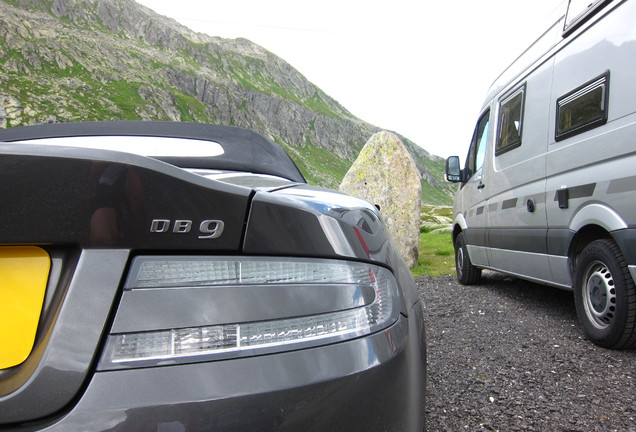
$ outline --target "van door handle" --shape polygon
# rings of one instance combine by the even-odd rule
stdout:
[[[477,189],[481,190],[482,189],[485,187],[485,184],[484,184],[480,181],[477,187]]]

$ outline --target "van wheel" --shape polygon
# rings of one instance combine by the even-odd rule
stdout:
[[[455,245],[455,261],[457,277],[459,282],[464,285],[469,285],[479,283],[481,276],[481,270],[473,265],[470,260],[464,238],[463,233],[459,233],[456,238]]]
[[[575,273],[574,296],[577,313],[582,326],[589,339],[601,347],[613,349],[626,349],[636,347],[636,288],[620,249],[612,240],[603,239],[591,242],[581,253],[577,260]]]

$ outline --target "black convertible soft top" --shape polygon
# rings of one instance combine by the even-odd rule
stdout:
[[[198,123],[158,121],[100,121],[96,122],[78,122],[46,124],[0,129],[0,142],[24,141],[37,139],[90,136],[139,136],[181,138],[211,141],[220,144],[225,152],[221,155],[212,157],[152,156],[152,157],[182,168],[211,169],[241,171],[279,176],[297,182],[306,183],[305,179],[295,164],[281,146],[253,131],[236,127]]]

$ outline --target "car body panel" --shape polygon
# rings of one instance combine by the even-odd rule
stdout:
[[[251,190],[205,178],[164,163],[143,157],[119,152],[81,149],[64,149],[30,145],[0,144],[3,181],[0,185],[0,193],[4,198],[4,210],[0,216],[0,237],[5,244],[18,243],[76,244],[81,247],[102,248],[116,247],[149,249],[176,248],[180,247],[210,250],[239,250],[247,207]],[[197,241],[199,224],[206,220],[222,220],[225,224],[223,235],[210,241]],[[166,232],[151,232],[150,228],[154,219],[174,221],[191,220],[194,228],[188,233],[176,232],[173,226]]]
[[[5,430],[275,430],[422,430],[426,371],[426,349],[422,307],[412,275],[395,250],[377,209],[368,202],[333,191],[306,185],[278,146],[252,132],[228,127],[178,125],[118,122],[114,126],[90,122],[72,126],[40,126],[0,132],[0,198],[6,203],[0,215],[0,246],[37,245],[51,257],[51,268],[33,351],[22,364],[0,370],[0,429]],[[112,335],[225,324],[229,322],[258,322],[349,311],[368,306],[378,295],[366,285],[346,284],[249,285],[191,286],[130,289],[125,282],[137,262],[147,256],[174,261],[184,256],[202,260],[228,258],[351,262],[362,263],[390,274],[397,285],[393,320],[385,328],[364,335],[319,343],[312,342],[212,358],[202,357],[113,365],[105,358]],[[47,146],[45,137],[61,132],[90,138],[112,130],[121,127],[125,134],[113,134],[113,139],[126,140],[139,134],[204,139],[207,133],[223,146],[226,134],[234,145],[251,154],[247,162],[198,161],[187,158],[155,157],[65,143]],[[242,151],[225,151],[224,156],[241,158]],[[256,156],[265,152],[274,156],[262,162]]]
[[[267,193],[257,193],[253,198],[243,248],[244,253],[257,255],[280,254],[295,256],[327,257],[332,256],[368,261],[385,265],[392,269],[400,283],[411,288],[404,290],[405,303],[402,313],[407,313],[408,308],[419,301],[413,277],[394,246],[377,208],[366,201],[338,192],[313,186],[302,185],[281,189]],[[306,248],[309,243],[312,247]]]
[[[370,337],[321,348],[243,359],[121,371],[98,372],[93,376],[74,410],[60,418],[37,424],[36,428],[49,431],[81,430],[89,424],[91,430],[208,430],[330,430],[377,429],[379,425],[392,425],[395,430],[412,430],[418,416],[408,401],[414,397],[422,403],[421,395],[411,393],[419,388],[409,381],[409,368],[418,369],[419,365],[410,364],[412,359],[423,360],[419,353],[411,358],[405,343],[395,342],[408,340],[406,318],[383,332]]]
[[[71,279],[60,278],[60,286],[56,287],[63,295],[56,308],[47,314],[50,321],[40,334],[33,352],[26,362],[16,367],[11,376],[0,375],[0,424],[20,422],[53,414],[70,403],[81,389],[90,373],[103,333],[107,327],[109,314],[121,281],[121,276],[129,256],[129,250],[86,250],[81,253]]]

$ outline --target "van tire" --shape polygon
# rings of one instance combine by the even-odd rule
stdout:
[[[601,347],[613,349],[627,349],[636,347],[636,287],[630,273],[623,256],[617,245],[611,239],[600,239],[592,242],[583,249],[576,262],[574,290],[575,305],[580,322],[586,334],[590,340]]]
[[[481,269],[474,266],[470,260],[463,234],[464,233],[459,233],[456,238],[455,243],[455,261],[457,277],[460,284],[465,285],[477,284],[481,278]]]

